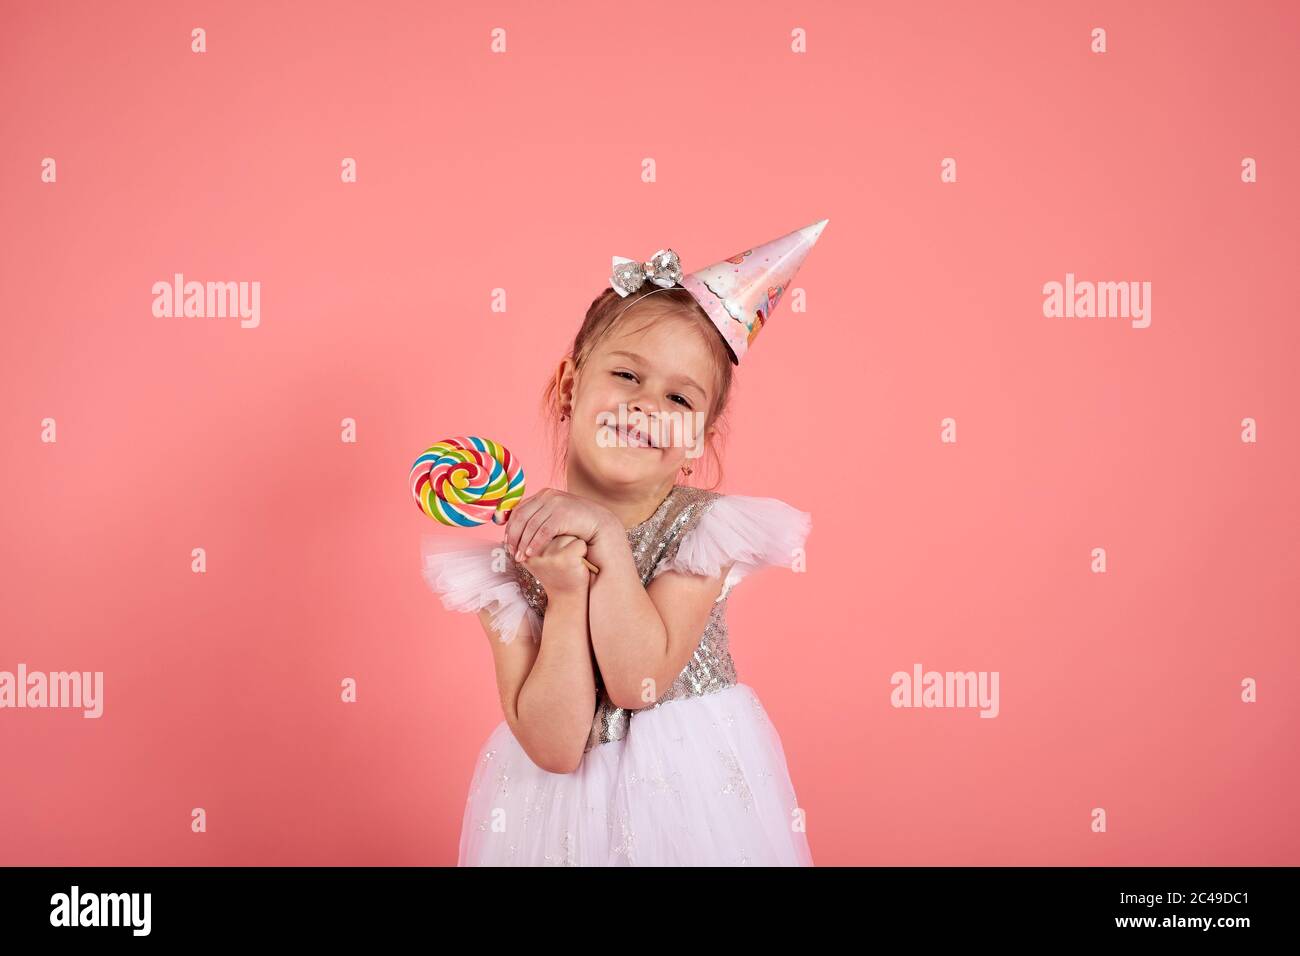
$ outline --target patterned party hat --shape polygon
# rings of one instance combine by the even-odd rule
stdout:
[[[682,274],[677,255],[670,249],[662,249],[644,263],[615,256],[611,285],[624,297],[648,280],[666,289],[678,283],[692,295],[710,317],[730,349],[733,363],[738,364],[774,310],[829,220],[823,220],[737,254],[705,268],[688,274]]]

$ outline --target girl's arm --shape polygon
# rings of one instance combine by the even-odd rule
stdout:
[[[616,706],[636,710],[647,706],[666,693],[695,651],[730,566],[711,576],[670,571],[657,576],[648,587],[643,586],[621,524],[616,519],[603,525],[588,545],[588,556],[601,570],[589,583],[588,616],[591,644],[610,699]]]
[[[504,644],[492,626],[489,610],[481,610],[478,615],[493,649],[497,683],[504,717],[522,748],[537,766],[552,773],[571,773],[580,765],[592,725],[596,693],[587,622],[588,596],[585,589],[557,590],[549,595],[540,644],[527,637],[527,624],[522,624],[514,639]]]

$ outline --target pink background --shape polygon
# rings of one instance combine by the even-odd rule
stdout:
[[[780,497],[814,514],[806,575],[767,569],[730,600],[734,655],[780,729],[817,864],[1299,864],[1296,544],[1300,431],[1296,302],[1300,16],[1294,3],[656,3],[657,18],[605,3],[521,4],[8,3],[0,32],[2,283],[8,301],[1,387],[4,611],[0,669],[105,671],[105,716],[62,710],[0,710],[0,864],[452,864],[476,751],[501,716],[486,642],[474,618],[445,612],[419,576],[418,539],[428,526],[407,496],[407,468],[432,440],[471,432],[501,439],[528,464],[530,494],[549,483],[537,398],[617,254],[644,258],[668,244],[697,267],[827,216],[831,223],[798,277],[809,311],[778,310],[739,371],[723,492]],[[893,709],[888,677],[918,661],[927,669],[999,671],[1002,712]],[[1083,279],[1152,282],[1152,321],[1044,318],[1042,286],[1069,271]],[[152,284],[179,271],[198,281],[260,281],[262,322],[152,316]],[[1092,27],[1108,29],[1109,53],[1089,52]],[[489,53],[491,28],[508,30],[508,53]],[[207,28],[208,53],[190,53],[192,27]],[[340,182],[342,158],[357,158],[359,183]],[[1092,548],[1107,548],[1109,573],[1090,572]],[[1258,680],[1259,703],[1240,702],[1242,678]],[[208,833],[190,832],[191,808],[207,809]],[[1108,833],[1090,832],[1091,808],[1107,809]],[[358,703],[339,702],[344,677],[359,681]],[[1257,445],[1239,440],[1244,417],[1260,423]],[[939,163],[956,158],[958,183],[940,183]],[[190,572],[193,547],[207,549],[208,573]],[[495,287],[508,290],[508,313],[488,310]],[[39,441],[43,418],[57,420],[57,445]],[[1240,182],[1245,156],[1258,160],[1259,182]],[[340,442],[342,419],[357,419],[358,443]],[[940,443],[940,421],[952,416],[959,442]],[[642,158],[657,160],[658,182],[640,182]],[[57,184],[39,181],[44,157],[57,160]],[[808,53],[790,52],[793,28],[807,30]]]

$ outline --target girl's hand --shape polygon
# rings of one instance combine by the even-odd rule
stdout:
[[[506,549],[521,562],[532,556],[542,554],[551,540],[560,535],[571,535],[588,544],[592,542],[601,528],[611,526],[608,522],[618,523],[618,519],[603,506],[584,498],[551,488],[547,488],[523,501],[512,510],[506,526]]]
[[[590,582],[591,573],[584,561],[587,549],[586,541],[571,535],[557,535],[550,540],[544,550],[518,563],[527,568],[546,590],[548,598],[562,593],[585,594]]]

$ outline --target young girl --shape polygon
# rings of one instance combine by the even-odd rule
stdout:
[[[423,536],[424,575],[448,609],[477,613],[491,644],[503,715],[480,752],[464,812],[458,863],[469,865],[813,865],[803,821],[780,738],[753,689],[739,680],[729,647],[726,606],[733,585],[762,565],[793,566],[811,528],[811,516],[778,499],[723,494],[684,484],[701,441],[712,442],[727,401],[732,373],[826,224],[825,220],[685,276],[674,252],[663,249],[645,264],[617,258],[610,287],[596,298],[546,393],[550,409],[567,430],[563,460],[567,490],[545,489],[512,509],[501,545],[457,546],[452,536]],[[792,615],[783,628],[794,636],[799,621]]]

